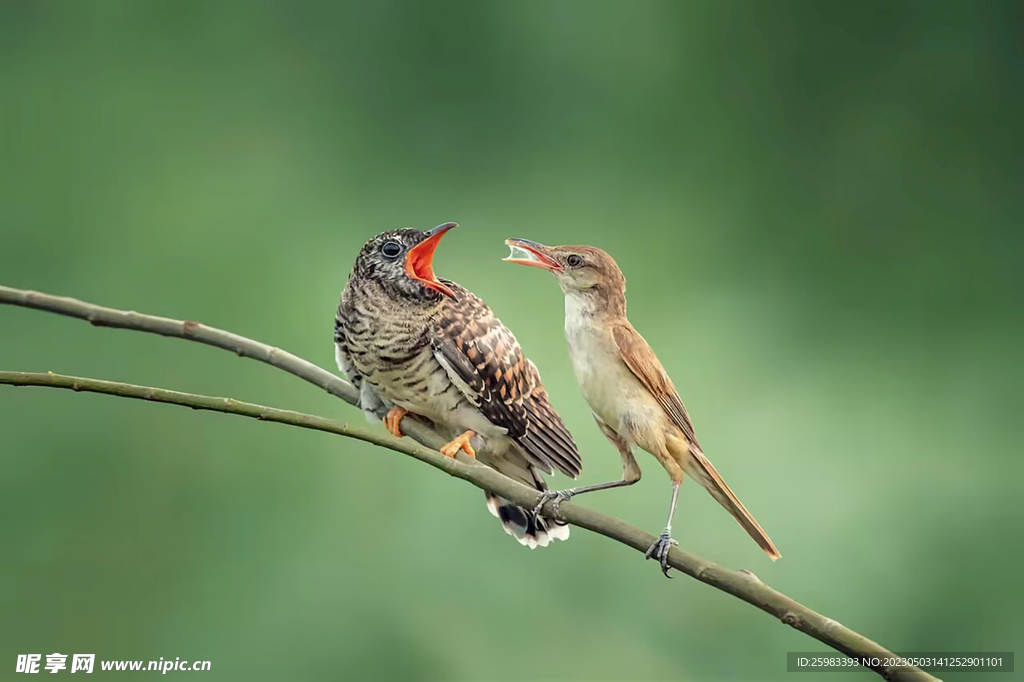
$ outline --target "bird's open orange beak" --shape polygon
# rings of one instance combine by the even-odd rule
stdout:
[[[545,269],[554,272],[559,272],[564,269],[561,265],[548,255],[549,247],[532,241],[521,239],[509,239],[505,242],[511,249],[510,255],[502,260],[506,262]]]
[[[408,251],[405,263],[405,271],[409,277],[424,284],[425,286],[451,298],[456,298],[455,292],[436,278],[432,265],[434,253],[442,237],[450,230],[458,226],[456,223],[445,223],[426,232],[427,238]]]

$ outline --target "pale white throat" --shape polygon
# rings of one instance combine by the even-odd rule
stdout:
[[[625,440],[632,441],[631,425],[634,408],[633,402],[638,393],[642,397],[639,384],[623,362],[611,334],[605,309],[594,296],[574,290],[567,290],[565,297],[565,332],[572,366],[583,396],[598,419],[622,434]]]

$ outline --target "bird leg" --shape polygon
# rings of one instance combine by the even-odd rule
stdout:
[[[560,502],[568,501],[573,497],[580,494],[632,485],[640,479],[639,474],[635,478],[625,477],[621,480],[577,487],[558,491],[542,491],[540,500],[531,512],[534,518],[540,515],[545,505],[552,502],[549,516],[561,523],[565,523],[560,511]]]
[[[469,456],[475,458],[476,454],[470,443],[471,439],[477,434],[473,431],[469,430],[440,448],[440,452],[447,457],[455,457],[460,450],[464,452]]]
[[[580,494],[613,488],[629,486],[640,480],[641,476],[641,471],[631,451],[629,444],[614,431],[600,420],[595,417],[596,422],[603,433],[613,444],[619,452],[622,460],[623,470],[623,476],[621,480],[577,487],[559,491],[542,491],[541,499],[531,512],[535,520],[540,513],[547,503],[552,502],[550,513],[557,521],[564,522],[560,512],[560,503]]]
[[[673,539],[671,535],[671,530],[672,522],[676,507],[680,483],[673,480],[672,489],[672,496],[668,518],[665,529],[654,543],[650,546],[645,555],[647,559],[657,559],[665,576],[671,578],[668,572],[668,554],[672,546],[677,546],[678,542]]]
[[[398,438],[403,438],[404,434],[401,430],[401,421],[409,412],[405,409],[397,406],[391,409],[384,418],[385,425],[388,431],[394,436]]]

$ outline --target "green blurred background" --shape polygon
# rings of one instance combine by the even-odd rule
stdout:
[[[594,426],[570,371],[562,331],[562,296],[549,275],[501,264],[505,237],[600,245],[615,255],[630,281],[630,314],[678,383],[707,452],[784,553],[774,566],[719,507],[693,483],[684,486],[675,532],[684,547],[732,568],[745,568],[802,602],[898,651],[1001,651],[1024,642],[1020,431],[1023,69],[1019,3],[595,2],[4,2],[0,11],[0,283],[213,324],[284,348],[333,368],[332,323],[337,297],[361,243],[381,229],[460,222],[438,253],[437,271],[477,291],[518,335],[584,452],[586,483],[618,476],[619,459]],[[0,387],[0,679],[10,679],[18,653],[95,653],[99,659],[183,658],[212,660],[211,680],[783,680],[788,652],[823,648],[741,602],[684,577],[668,582],[635,552],[577,529],[570,542],[530,553],[507,537],[486,510],[479,491],[393,453],[327,435],[208,413],[71,392]],[[355,410],[291,376],[196,344],[103,329],[40,312],[0,307],[0,369],[69,373],[221,395],[345,419],[361,419]],[[631,489],[593,495],[586,503],[655,532],[663,523],[670,487],[654,459],[638,453],[647,476]],[[875,679],[865,672],[827,679]]]

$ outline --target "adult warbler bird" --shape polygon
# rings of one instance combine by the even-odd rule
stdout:
[[[435,277],[432,257],[442,237],[457,224],[448,222],[428,231],[408,228],[384,232],[369,240],[358,255],[336,312],[334,341],[338,366],[359,390],[361,407],[370,416],[387,409],[386,426],[395,437],[402,437],[401,422],[408,412],[425,419],[450,441],[440,452],[453,458],[460,450],[506,475],[539,491],[547,490],[542,474],[557,469],[575,479],[582,467],[576,444],[549,400],[535,365],[525,357],[516,338],[478,297],[452,281]],[[487,505],[509,534],[528,547],[547,546],[552,539],[567,539],[570,529],[488,493]]]
[[[508,262],[545,269],[553,273],[565,296],[565,328],[572,364],[577,380],[602,432],[617,447],[623,462],[623,479],[546,494],[534,512],[539,512],[547,502],[554,501],[556,517],[558,502],[581,493],[629,485],[638,481],[642,475],[632,452],[634,445],[654,455],[668,473],[673,488],[666,527],[647,552],[647,558],[656,558],[668,577],[667,557],[671,546],[677,544],[670,533],[680,487],[685,473],[697,481],[722,505],[773,560],[780,558],[778,550],[707,458],[697,440],[689,415],[673,384],[651,348],[626,317],[625,278],[613,258],[604,251],[590,246],[547,246],[520,238],[505,242],[513,249]]]

